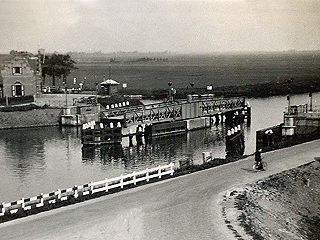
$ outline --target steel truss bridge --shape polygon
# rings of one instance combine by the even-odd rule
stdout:
[[[191,102],[185,101],[170,103],[161,103],[155,104],[126,107],[115,108],[102,111],[102,118],[114,118],[123,117],[126,124],[132,124],[141,122],[152,121],[152,122],[170,120],[181,120],[188,119],[205,116],[212,116],[218,114],[222,114],[226,112],[240,110],[245,107],[245,97],[235,97],[233,98],[223,98],[219,99],[215,98],[200,99],[194,100]]]

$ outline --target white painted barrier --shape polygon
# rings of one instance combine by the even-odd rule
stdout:
[[[68,200],[70,197],[77,198],[81,196],[92,195],[99,192],[107,192],[111,189],[120,187],[121,189],[125,187],[124,186],[132,184],[136,185],[138,182],[145,181],[149,182],[150,179],[155,178],[160,178],[165,175],[173,175],[174,171],[174,163],[170,163],[170,164],[140,171],[125,175],[108,179],[96,182],[91,182],[83,185],[77,186],[77,185],[71,188],[60,190],[62,189],[45,194],[41,194],[37,196],[29,198],[22,198],[21,200],[9,203],[4,203],[0,204],[0,216],[4,216],[6,212],[7,213],[14,214],[21,210],[25,211],[64,201]]]

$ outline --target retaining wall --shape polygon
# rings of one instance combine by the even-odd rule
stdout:
[[[28,111],[1,112],[0,113],[0,129],[5,129],[20,128],[26,127],[49,126],[54,126],[59,125],[59,119],[61,111],[61,109],[56,108],[58,109],[36,109]]]

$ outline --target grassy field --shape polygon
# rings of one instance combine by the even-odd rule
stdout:
[[[131,59],[122,59],[118,61],[110,62],[109,58],[96,60],[84,59],[76,59],[78,69],[74,70],[67,79],[68,85],[73,86],[73,78],[77,78],[77,85],[82,81],[85,89],[94,89],[96,82],[101,83],[104,78],[111,78],[121,83],[126,83],[129,90],[136,89],[153,90],[168,89],[168,82],[172,82],[172,87],[179,89],[188,89],[192,88],[190,84],[194,82],[194,88],[206,88],[206,86],[212,84],[214,88],[229,86],[237,86],[274,83],[284,84],[288,79],[293,78],[295,83],[301,84],[307,82],[315,82],[319,81],[320,75],[320,52],[311,52],[301,53],[294,53],[232,54],[192,55],[168,55],[166,61],[135,61]]]

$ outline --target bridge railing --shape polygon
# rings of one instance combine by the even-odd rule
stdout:
[[[182,109],[184,105],[195,104],[193,107],[199,108],[200,116],[212,115],[224,111],[239,108],[243,108],[245,105],[245,97],[235,97],[233,98],[213,98],[197,99],[191,102],[183,101],[171,103],[160,103],[130,107],[126,107],[115,109],[110,109],[103,112],[106,118],[111,117],[119,116],[121,115],[125,116],[126,122],[128,124],[136,122],[148,120],[175,119],[183,119],[184,114],[182,113]]]
[[[77,185],[71,188],[54,191],[46,194],[41,194],[37,196],[29,198],[23,198],[20,200],[8,203],[4,203],[0,204],[0,216],[4,216],[6,214],[14,214],[20,211],[26,211],[37,208],[40,208],[44,206],[49,206],[53,204],[60,203],[64,202],[71,199],[71,198],[76,199],[88,195],[92,195],[98,193],[107,192],[112,189],[119,188],[123,190],[124,186],[132,184],[135,185],[139,182],[144,181],[149,182],[150,179],[156,178],[160,178],[166,175],[173,175],[174,171],[174,163],[170,163],[170,164],[140,171],[125,175],[108,179],[108,178],[101,181],[95,182],[91,182],[83,185],[77,186]]]

